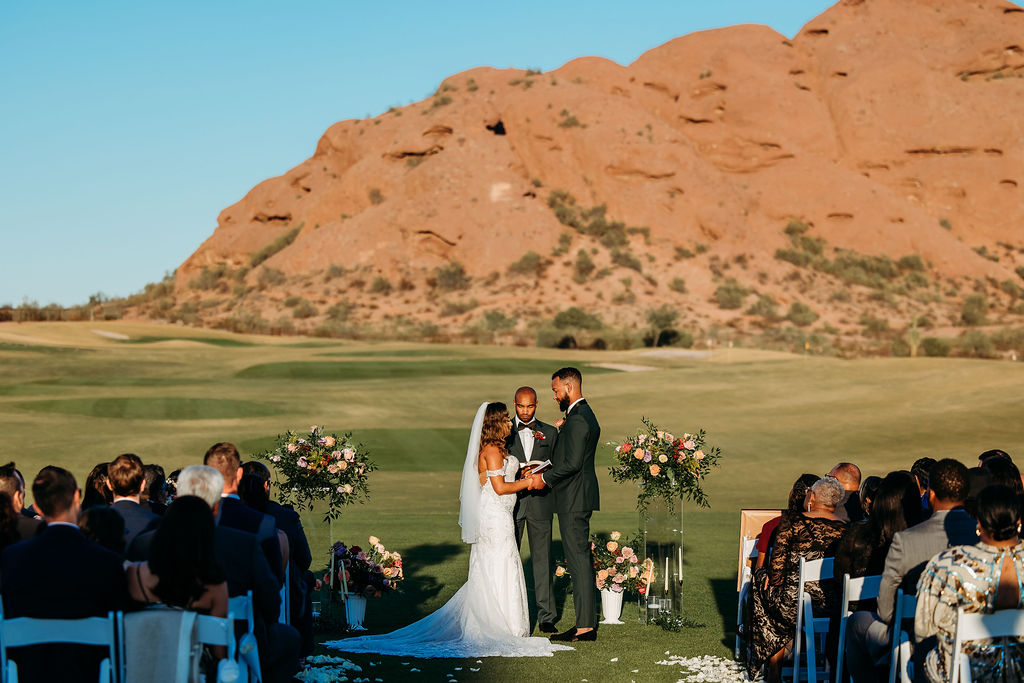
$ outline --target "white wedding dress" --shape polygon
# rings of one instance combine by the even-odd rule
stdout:
[[[389,634],[351,638],[326,642],[325,646],[342,651],[426,658],[523,657],[551,656],[554,651],[574,649],[539,637],[529,637],[528,603],[522,564],[514,537],[513,509],[516,501],[515,494],[497,495],[488,478],[480,489],[476,510],[476,539],[471,548],[468,580],[444,606],[421,620]],[[506,456],[502,470],[486,472],[488,476],[503,474],[506,481],[514,481],[520,464],[513,456]]]

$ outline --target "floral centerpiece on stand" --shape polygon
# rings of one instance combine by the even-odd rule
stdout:
[[[404,578],[402,558],[398,552],[389,552],[376,536],[370,536],[366,550],[357,545],[347,545],[341,542],[334,543],[328,551],[329,559],[329,571],[315,581],[315,590],[321,595],[318,625],[321,631],[354,630],[363,630],[362,623],[365,616],[366,598],[378,598],[390,592],[397,591]]]
[[[721,454],[720,449],[706,444],[704,430],[700,430],[695,434],[685,433],[678,437],[659,428],[646,418],[642,418],[643,425],[635,435],[615,445],[614,463],[610,468],[611,477],[616,483],[633,482],[639,484],[637,507],[643,512],[653,499],[662,499],[672,511],[676,500],[688,499],[703,507],[709,507],[708,498],[702,487],[702,482],[713,467],[717,466]]]
[[[253,456],[269,463],[276,472],[275,485],[280,490],[280,503],[293,505],[298,509],[312,510],[314,502],[325,501],[327,506],[324,519],[329,522],[340,517],[343,506],[368,499],[368,474],[377,468],[362,445],[353,443],[350,432],[340,436],[328,432],[321,426],[313,425],[307,435],[291,431],[278,435],[275,447]]]
[[[629,592],[644,596],[655,577],[654,565],[650,559],[641,560],[635,550],[641,542],[639,536],[623,541],[621,532],[614,531],[607,535],[596,534],[591,537],[591,547],[596,587],[600,590],[609,590],[615,593]],[[555,574],[558,578],[571,576],[569,570],[562,562],[556,566]]]

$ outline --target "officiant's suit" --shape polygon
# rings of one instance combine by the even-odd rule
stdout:
[[[600,426],[593,411],[584,398],[569,407],[564,423],[559,432],[552,459],[553,468],[541,476],[556,496],[556,510],[567,563],[572,579],[577,628],[595,628],[597,623],[595,578],[590,547],[590,519],[593,512],[599,509],[599,491],[595,468],[596,449],[600,439]]]
[[[530,553],[532,562],[535,599],[538,609],[538,623],[555,623],[557,619],[556,606],[552,589],[552,571],[551,554],[552,522],[555,511],[556,493],[549,488],[540,490],[524,491],[518,495],[514,515],[517,547],[521,545],[524,530],[528,531]],[[534,419],[527,426],[516,416],[514,430],[506,443],[506,450],[522,463],[532,460],[539,461],[551,460],[555,463],[554,454],[558,433],[554,426]],[[538,431],[545,437],[540,440],[533,435]]]

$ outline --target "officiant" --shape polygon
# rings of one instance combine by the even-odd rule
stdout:
[[[556,493],[549,488],[541,490],[519,492],[514,514],[517,547],[521,545],[524,530],[528,532],[530,553],[532,561],[534,592],[538,613],[537,621],[541,632],[555,633],[557,616],[552,584],[553,572],[551,558],[552,524]],[[558,433],[556,427],[536,419],[537,393],[532,387],[521,387],[515,391],[514,402],[516,415],[514,429],[507,439],[506,448],[522,465],[529,461],[543,462],[551,459]]]

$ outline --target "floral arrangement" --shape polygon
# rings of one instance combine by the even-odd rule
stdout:
[[[640,486],[637,502],[637,508],[644,512],[652,499],[662,498],[673,511],[676,500],[688,499],[703,507],[709,507],[708,498],[702,488],[702,482],[713,467],[717,466],[721,454],[720,449],[706,445],[704,429],[695,434],[685,433],[680,438],[660,429],[646,418],[642,418],[643,426],[636,435],[615,445],[614,460],[610,473],[614,482],[637,482]]]
[[[614,531],[606,537],[595,535],[591,538],[591,549],[596,577],[595,581],[597,589],[618,592],[627,591],[645,595],[654,578],[654,565],[651,559],[640,561],[635,549],[641,542],[638,536],[620,543],[622,533]],[[560,563],[555,570],[556,577],[570,576],[570,571]]]
[[[340,591],[344,580],[347,592],[377,598],[387,592],[397,590],[404,577],[401,554],[387,550],[376,536],[369,536],[369,551],[364,551],[359,545],[347,546],[340,542],[335,543],[329,551],[332,556],[332,571],[325,575],[316,587],[319,591],[325,584],[333,591]]]
[[[311,510],[315,501],[326,501],[328,507],[324,519],[328,521],[338,518],[344,505],[367,500],[369,492],[367,475],[376,469],[362,445],[352,443],[350,433],[340,436],[326,433],[323,427],[312,425],[309,434],[301,435],[292,431],[277,436],[276,447],[253,456],[269,463],[279,475],[274,485],[280,490],[280,502]]]

